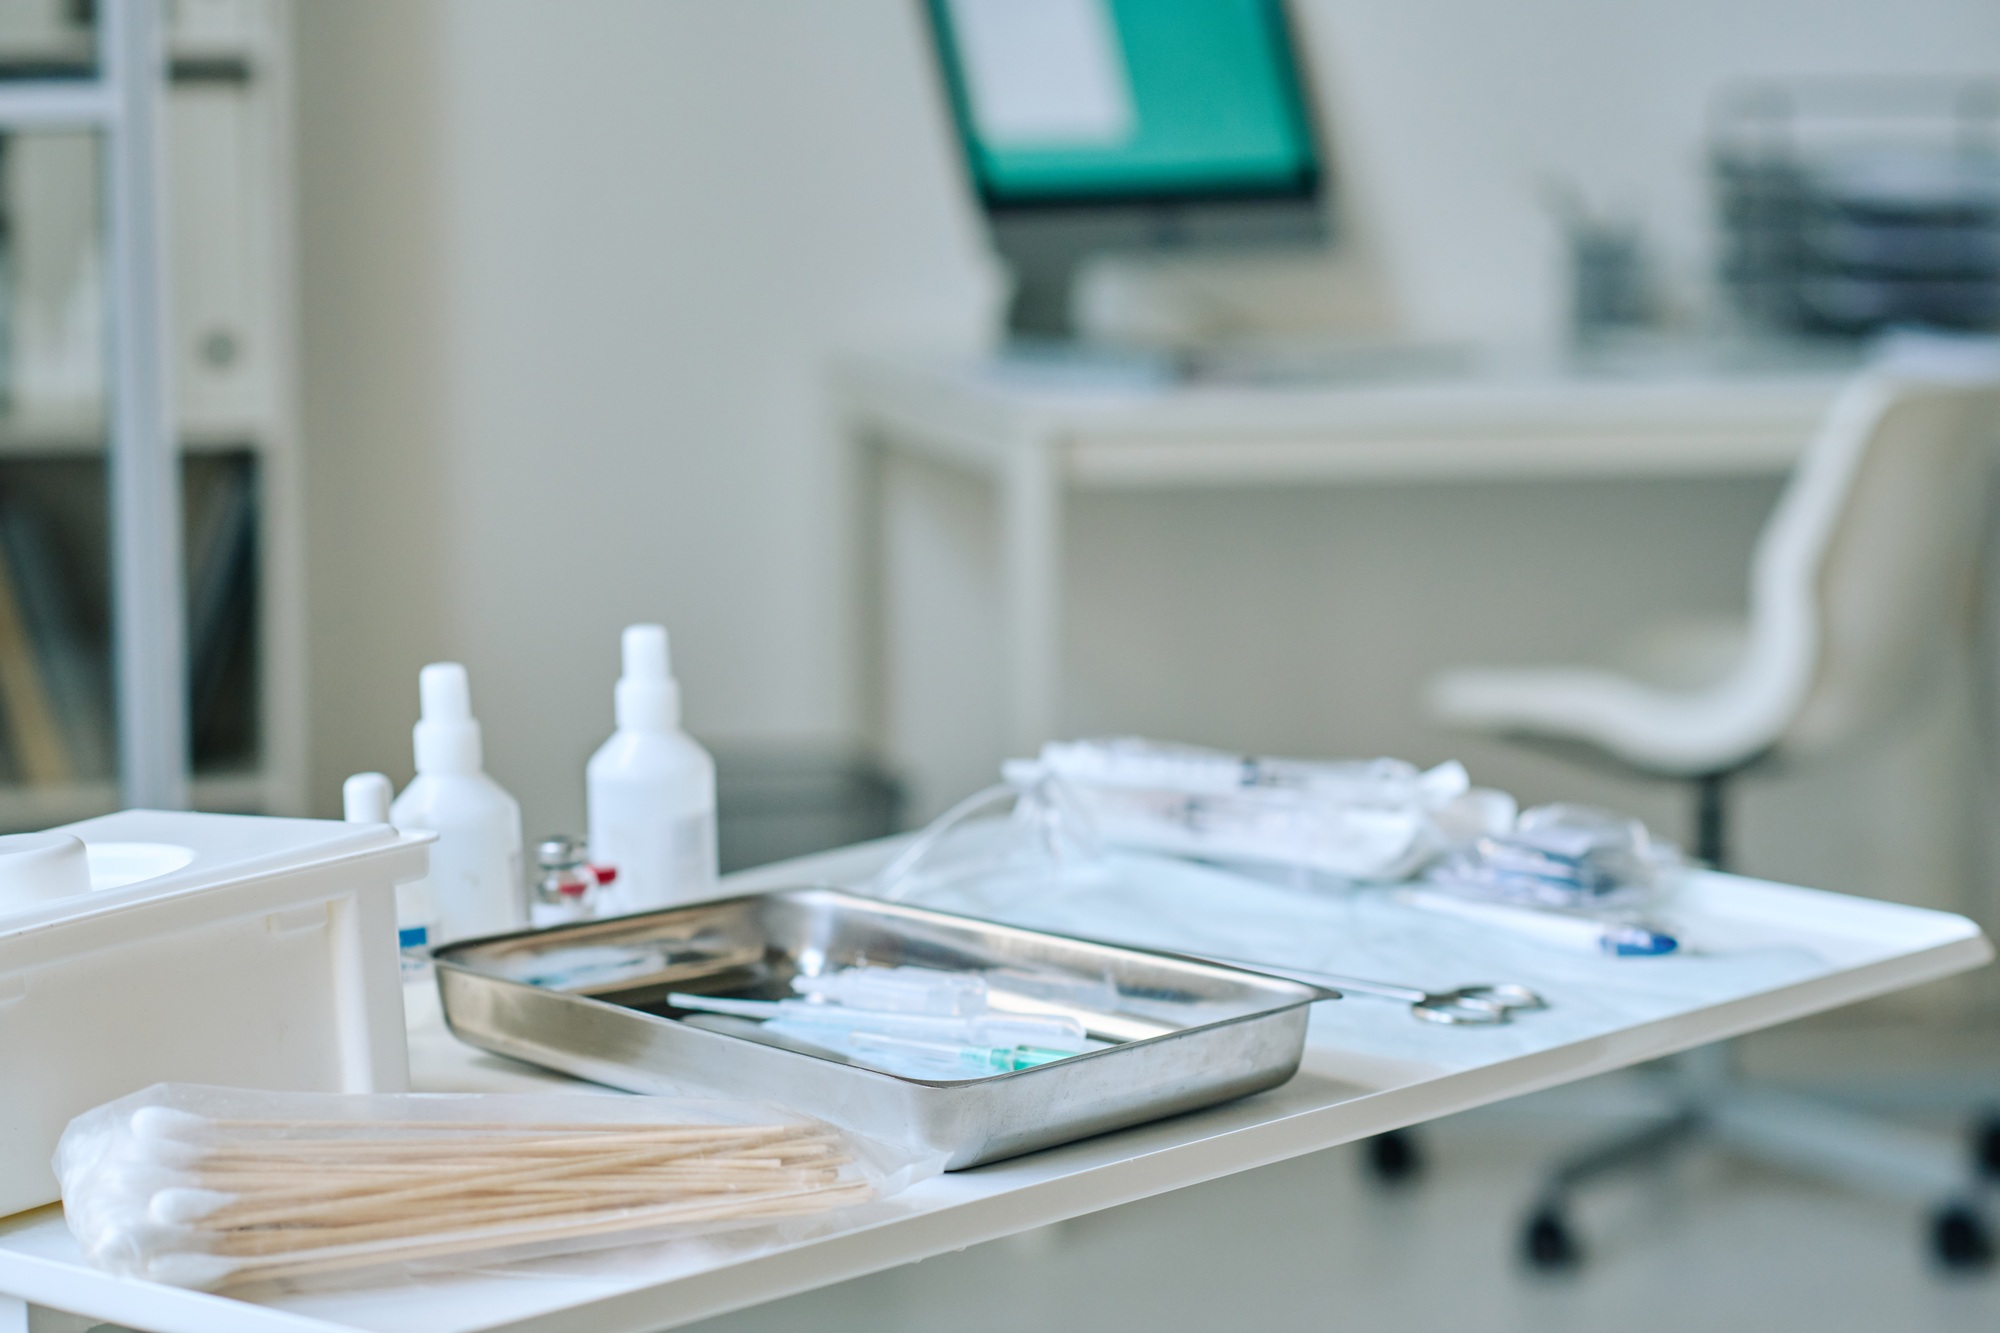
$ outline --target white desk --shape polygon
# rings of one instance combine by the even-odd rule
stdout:
[[[961,364],[877,360],[839,367],[834,385],[846,432],[859,452],[863,652],[881,653],[884,628],[880,468],[885,452],[907,453],[964,469],[989,481],[997,498],[1007,746],[1012,754],[1030,754],[1064,729],[1060,695],[1064,496],[1067,491],[1404,483],[1509,479],[1776,475],[1790,468],[1840,383],[1828,373],[1746,375],[1693,372],[1623,377],[1520,372],[1315,388],[1188,387],[1064,388]],[[883,749],[889,702],[875,697],[864,710],[873,739]],[[865,661],[860,679],[878,682],[894,674]]]
[[[83,1265],[55,1207],[0,1221],[0,1293],[154,1333],[646,1333],[902,1264],[1739,1034],[1977,966],[1993,951],[1971,922],[1951,915],[1720,876],[1703,876],[1693,887],[1683,920],[1714,947],[1810,956],[1806,970],[1781,981],[1730,983],[1696,1006],[1658,998],[1661,973],[1643,960],[1599,960],[1548,953],[1539,969],[1510,956],[1507,977],[1541,988],[1567,1020],[1567,1036],[1548,1039],[1530,1015],[1505,1030],[1438,1029],[1415,1023],[1400,1006],[1349,1000],[1317,1009],[1301,1073],[1280,1088],[1233,1103],[925,1182],[811,1240],[759,1249],[686,1248],[643,1269],[544,1271],[535,1277],[471,1274],[419,1287],[396,1283],[344,1292],[293,1295],[258,1304],[109,1276]],[[556,1078],[460,1047],[433,1025],[418,1024],[412,1057],[418,1086],[435,1091],[547,1087]],[[879,843],[733,878],[737,890],[866,873],[885,854]],[[1369,942],[1327,938],[1293,962],[1349,968],[1408,966],[1406,960],[1373,954]],[[1406,1047],[1420,1058],[1393,1059],[1384,1053]],[[1441,926],[1439,956],[1454,946]]]

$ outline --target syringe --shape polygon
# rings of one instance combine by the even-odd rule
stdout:
[[[1068,1057],[1076,1052],[1024,1045],[989,1047],[923,1040],[868,1032],[850,1033],[850,1044],[861,1050],[873,1049],[919,1056],[945,1063],[954,1063],[982,1070],[1006,1072],[1035,1067]]]
[[[1059,1015],[991,1014],[969,1017],[877,1011],[797,1000],[757,1001],[673,993],[666,996],[668,1004],[679,1009],[726,1014],[755,1019],[834,1028],[852,1033],[871,1032],[984,1047],[1036,1046],[1078,1053],[1089,1048],[1089,1040],[1082,1024],[1074,1018]]]

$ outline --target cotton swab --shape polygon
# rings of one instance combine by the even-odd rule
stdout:
[[[678,1225],[737,1223],[814,1212],[873,1197],[873,1185],[847,1171],[854,1159],[839,1135],[819,1124],[666,1124],[412,1120],[301,1121],[209,1118],[168,1107],[146,1106],[132,1113],[121,1169],[144,1200],[142,1215],[111,1229],[103,1245],[140,1247],[150,1276],[210,1288],[380,1264]]]
[[[411,1245],[404,1238],[297,1252],[288,1259],[270,1259],[226,1266],[227,1256],[172,1255],[158,1277],[169,1281],[174,1261],[209,1259],[197,1269],[210,1275],[200,1285],[220,1289],[254,1282],[307,1276],[382,1263],[441,1258],[504,1246],[522,1246],[671,1224],[757,1220],[819,1212],[831,1207],[865,1201],[873,1192],[861,1181],[821,1191],[804,1191],[729,1205],[665,1205],[649,1209],[623,1211],[609,1216],[585,1214],[529,1225],[478,1228],[429,1236]]]

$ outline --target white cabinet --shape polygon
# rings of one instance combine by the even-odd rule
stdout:
[[[294,814],[304,809],[302,580],[298,485],[288,0],[165,0],[169,69],[164,130],[169,324],[160,354],[170,373],[181,460],[188,736],[194,805],[208,809]],[[16,121],[0,140],[0,626],[0,830],[44,826],[114,809],[120,804],[114,525],[109,466],[111,354],[121,294],[107,290],[104,133],[87,125]],[[42,85],[58,91],[92,67],[90,8],[65,0],[11,0],[0,8],[0,93]]]

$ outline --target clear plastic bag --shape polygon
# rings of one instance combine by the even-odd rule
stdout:
[[[1420,880],[1461,898],[1521,904],[1630,923],[1657,907],[1687,864],[1675,845],[1657,839],[1636,819],[1588,806],[1557,803],[1520,812],[1507,793],[1473,786],[1456,761],[1423,770],[1399,760],[1320,762],[1233,756],[1223,752],[1137,740],[1050,743],[1039,759],[1008,761],[1003,784],[978,792],[936,819],[860,890],[897,901],[974,888],[988,906],[1067,889],[1109,886],[1130,872],[1120,849],[1214,863],[1253,878],[1305,888]],[[1012,813],[992,817],[1007,802]]]
[[[1392,882],[1407,878],[1463,837],[1511,823],[1516,807],[1503,793],[1473,788],[1462,765],[1451,761],[1423,771],[1402,760],[1316,761],[1250,756],[1135,739],[1054,743],[1043,747],[1038,763],[1068,787],[1107,845],[1225,863],[1293,867],[1354,882]]]
[[[895,1147],[760,1103],[614,1096],[310,1094],[161,1083],[78,1116],[62,1135],[55,1160],[68,1225],[91,1263],[115,1273],[209,1291],[263,1281],[292,1281],[401,1265],[468,1266],[777,1225],[886,1197],[942,1170],[944,1154]]]
[[[1653,838],[1641,821],[1589,806],[1556,803],[1524,811],[1510,831],[1482,834],[1444,859],[1429,873],[1432,883],[1459,896],[1519,903],[1613,917],[1628,915],[1653,905],[1685,864],[1676,846]]]
[[[942,817],[881,878],[894,897],[914,890],[897,882],[948,879],[959,861],[989,877],[1016,873],[1084,875],[1106,846],[1236,865],[1307,873],[1348,882],[1394,882],[1408,878],[1459,842],[1512,827],[1516,806],[1503,792],[1472,787],[1463,766],[1451,761],[1425,771],[1396,759],[1322,762],[1234,755],[1226,752],[1129,738],[1047,744],[1037,759],[1010,761],[1003,769],[1008,784],[979,793]],[[970,826],[953,836],[954,848],[938,845],[959,822],[1010,795],[1017,799],[1011,822],[981,839]]]
[[[939,890],[969,882],[1038,885],[1101,882],[1105,876],[1105,853],[1090,819],[1066,783],[1030,761],[1010,761],[1003,767],[1005,781],[972,794],[937,817],[896,857],[857,889],[892,901],[922,897]],[[1001,806],[1012,807],[1003,817],[995,817]]]

